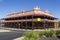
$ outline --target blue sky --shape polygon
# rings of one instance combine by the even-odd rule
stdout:
[[[60,0],[0,0],[0,18],[2,18],[7,17],[5,16],[11,13],[18,12],[21,10],[28,10],[32,9],[36,6],[40,7],[42,11],[43,10],[47,10],[52,13],[55,17],[60,18]]]

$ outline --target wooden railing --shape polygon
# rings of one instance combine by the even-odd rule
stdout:
[[[26,22],[30,21],[37,22],[37,20],[35,19],[26,19],[24,20],[15,20],[3,21],[6,22],[25,22],[28,21]],[[40,21],[45,22],[43,21],[54,22],[59,22],[56,20],[47,20],[43,19]]]
[[[58,20],[47,20],[49,19],[45,20],[47,19],[42,19],[42,21],[54,22],[58,22]]]

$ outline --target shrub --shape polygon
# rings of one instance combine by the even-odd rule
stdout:
[[[39,37],[43,36],[45,31],[40,31],[39,33]]]
[[[59,35],[60,34],[60,30],[56,30],[56,35]]]
[[[57,35],[60,34],[60,30],[57,30],[47,29],[44,31],[27,31],[24,36],[24,39],[22,40],[39,40],[37,39],[44,35],[47,37],[52,37]]]
[[[33,31],[28,32],[28,30],[25,34],[25,36],[29,38],[32,37],[32,33]]]
[[[27,32],[26,31],[25,36],[23,40],[37,40],[39,37],[39,32],[35,31],[29,31],[31,32]]]
[[[45,30],[44,35],[47,37],[51,37],[56,35],[56,31],[55,31],[51,29],[52,30]]]

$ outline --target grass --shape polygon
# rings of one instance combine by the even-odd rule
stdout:
[[[26,32],[23,40],[37,40],[39,37],[39,32],[35,31],[31,31],[29,32],[30,31]]]
[[[52,37],[57,35],[60,34],[60,30],[57,30],[47,29],[44,31],[32,31],[34,30],[30,31],[27,31],[24,36],[24,39],[22,40],[37,40],[44,35],[47,37]]]

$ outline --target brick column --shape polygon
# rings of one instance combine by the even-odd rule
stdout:
[[[33,15],[32,17],[32,31],[33,29]]]
[[[58,22],[54,22],[54,28],[57,29],[58,29]]]
[[[58,21],[56,24],[58,30]]]

